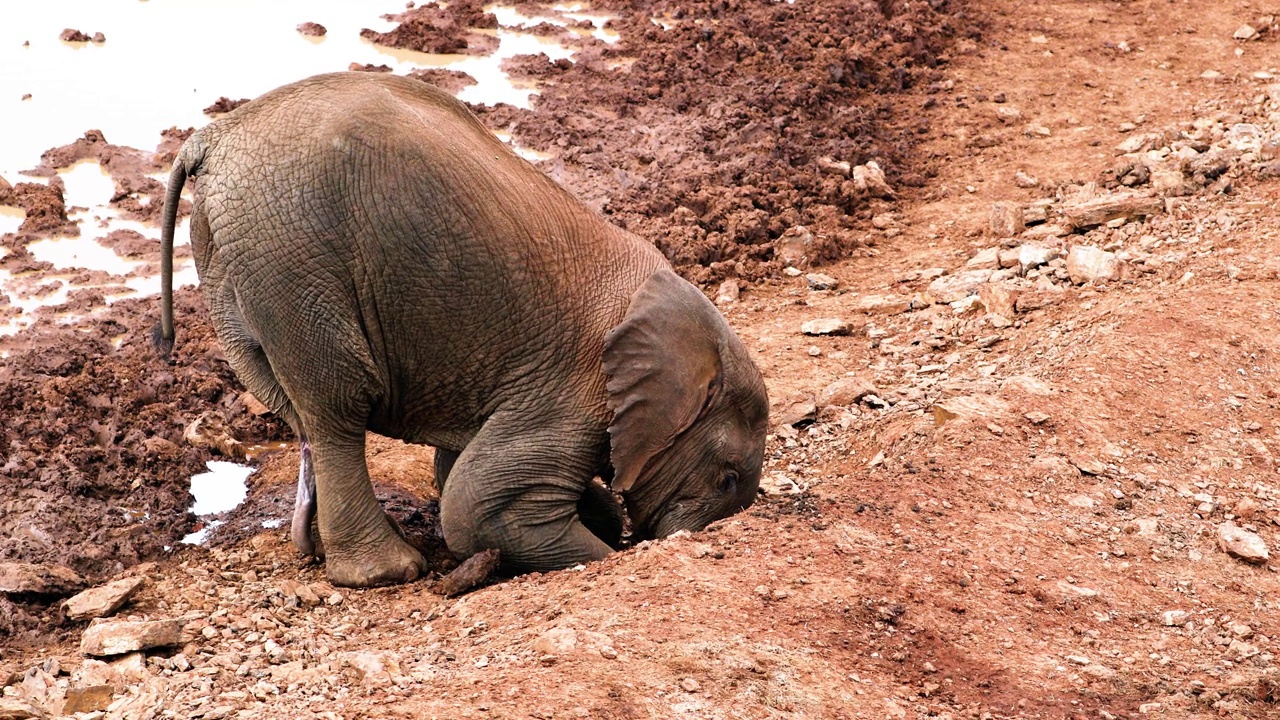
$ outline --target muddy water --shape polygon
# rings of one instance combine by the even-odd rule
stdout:
[[[35,166],[44,150],[69,143],[91,129],[100,130],[111,144],[154,150],[165,127],[200,127],[210,120],[201,111],[222,96],[235,100],[254,97],[276,86],[316,73],[347,69],[352,64],[386,65],[401,75],[417,68],[445,68],[469,73],[478,83],[463,88],[457,95],[468,102],[528,107],[533,87],[515,85],[499,67],[507,57],[542,52],[553,60],[571,57],[571,51],[550,39],[507,29],[546,21],[563,25],[563,19],[526,16],[510,8],[490,7],[500,21],[498,50],[486,56],[433,55],[376,45],[360,37],[363,27],[384,33],[395,25],[379,16],[404,10],[404,3],[352,3],[339,0],[279,0],[270,4],[243,0],[65,0],[57,3],[27,3],[0,22],[0,114],[8,131],[0,145],[0,176],[11,183],[34,181],[21,173]],[[112,231],[127,228],[158,240],[158,228],[121,219],[107,204],[115,187],[96,162],[86,161],[62,172],[71,219],[79,224],[81,237],[43,240],[29,246],[37,260],[50,262],[66,281],[78,267],[112,273],[107,301],[157,293],[160,281],[140,263],[121,259],[98,241]],[[0,269],[0,288],[20,313],[0,323],[0,335],[28,326],[35,308],[63,303],[74,286],[65,281],[54,291],[33,297],[14,288],[15,278]],[[14,232],[25,217],[20,209],[0,207],[0,234]],[[602,26],[605,16],[590,13],[580,4],[555,6],[572,19],[590,18]],[[198,282],[189,259],[175,262],[177,287]],[[66,28],[104,37],[103,42],[66,42],[59,37]],[[303,36],[296,27],[305,21],[323,25],[328,32],[322,37]],[[618,39],[611,32],[598,28],[592,33],[608,43]],[[177,243],[186,243],[186,226],[177,228]],[[543,157],[517,147],[530,160]]]

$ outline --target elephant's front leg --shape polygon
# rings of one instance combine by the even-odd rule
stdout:
[[[574,424],[534,423],[499,413],[490,418],[452,466],[441,499],[441,520],[447,545],[454,554],[465,558],[488,548],[498,549],[505,569],[517,571],[549,571],[600,559],[613,550],[585,526],[577,513],[580,500],[600,461],[600,439],[592,432]]]
[[[405,542],[384,513],[373,492],[365,457],[365,434],[361,431],[337,434],[311,432],[313,460],[315,468],[319,531],[324,546],[326,573],[334,584],[353,587],[363,587],[410,582],[425,570],[425,562],[420,553]]]

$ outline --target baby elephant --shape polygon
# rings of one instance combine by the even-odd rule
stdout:
[[[189,178],[195,187],[191,239],[197,271],[224,354],[244,385],[297,431],[303,451],[292,539],[304,553],[323,549],[328,577],[337,585],[365,586],[412,581],[424,570],[424,559],[398,533],[373,494],[365,458],[365,430],[435,447],[444,536],[451,551],[462,558],[495,547],[508,570],[553,570],[604,557],[623,530],[620,508],[594,478],[603,478],[622,494],[637,537],[663,537],[679,530],[697,530],[752,505],[761,473],[768,404],[761,374],[726,321],[698,289],[677,276],[655,247],[608,223],[498,141],[458,100],[417,80],[371,73],[337,73],[313,77],[271,91],[201,129],[185,143],[172,170],[163,218],[162,317],[156,342],[166,355],[173,347],[172,242],[180,191]]]

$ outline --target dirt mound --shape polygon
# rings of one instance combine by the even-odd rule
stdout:
[[[533,109],[473,107],[493,126],[508,129],[519,144],[556,155],[543,169],[616,222],[654,241],[689,278],[703,283],[734,275],[752,280],[781,270],[774,243],[795,225],[806,226],[814,235],[808,255],[815,263],[843,256],[862,241],[855,224],[870,217],[876,195],[852,177],[852,168],[874,160],[887,171],[890,187],[921,186],[932,168],[913,149],[913,137],[930,129],[928,113],[905,113],[893,96],[938,80],[951,43],[977,34],[980,24],[965,2],[866,2],[853,5],[832,0],[798,4],[704,0],[639,6],[624,2],[592,3],[593,11],[616,14],[607,26],[622,36],[614,46],[586,38],[573,64],[525,59],[507,63],[513,73],[541,80]],[[525,12],[557,17],[552,7],[528,5]]]

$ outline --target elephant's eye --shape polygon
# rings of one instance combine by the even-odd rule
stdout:
[[[737,471],[733,470],[729,470],[721,477],[719,484],[719,491],[726,493],[732,493],[736,488],[739,478]]]

